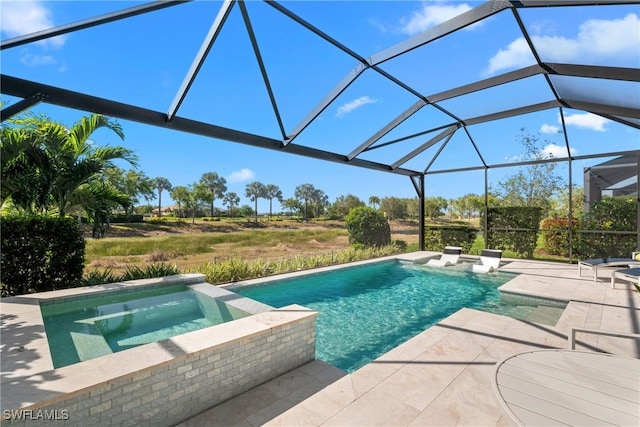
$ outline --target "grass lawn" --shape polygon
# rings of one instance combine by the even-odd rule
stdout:
[[[153,220],[142,223],[112,225],[106,237],[101,239],[87,238],[85,274],[95,271],[111,270],[115,274],[122,273],[129,267],[141,267],[160,262],[176,265],[181,271],[193,271],[202,265],[236,259],[270,261],[305,256],[318,256],[345,250],[349,247],[348,234],[343,221],[312,221],[304,222],[292,220],[264,221],[230,220],[210,221],[183,219]],[[393,240],[404,240],[408,245],[407,251],[418,250],[418,221],[390,221]],[[545,254],[542,250],[542,235],[540,235],[535,253],[535,259],[559,261],[567,261],[567,258]],[[484,247],[484,238],[478,235],[471,249],[471,254],[479,254]],[[517,254],[505,250],[503,257],[518,258]],[[464,222],[477,227],[477,221]]]
[[[128,267],[141,266],[156,262],[175,264],[180,270],[193,269],[206,263],[237,258],[248,260],[270,260],[304,256],[322,255],[347,249],[349,245],[347,231],[342,221],[311,221],[307,222],[291,221],[271,221],[255,223],[244,221],[195,221],[162,221],[154,220],[139,224],[113,225],[105,238],[99,239],[88,238],[86,249],[87,265],[84,272],[111,270],[115,273],[120,273]],[[394,221],[392,225],[392,239],[403,240],[417,249],[418,235],[418,223]]]

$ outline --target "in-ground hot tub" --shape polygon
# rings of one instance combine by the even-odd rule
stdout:
[[[315,352],[315,311],[294,304],[277,309],[204,282],[204,274],[189,274],[10,297],[0,299],[0,315],[2,326],[0,337],[0,357],[1,371],[0,402],[5,425],[38,426],[43,418],[63,420],[66,426],[106,425],[139,425],[172,426],[228,399],[313,360]],[[102,351],[108,353],[58,367],[50,348],[57,333],[73,348],[77,359],[81,354]],[[45,323],[43,316],[63,315],[69,306],[80,312],[74,325],[60,332]],[[223,322],[188,332],[173,330],[218,321]],[[128,296],[152,291],[152,303]],[[163,334],[176,335],[164,339]]]
[[[95,295],[82,295],[71,297],[65,297],[39,302],[54,367],[58,368],[146,344],[163,340],[186,333],[249,316],[248,312],[239,309],[204,292],[198,291],[198,285],[182,284],[163,284],[136,289],[116,290]]]

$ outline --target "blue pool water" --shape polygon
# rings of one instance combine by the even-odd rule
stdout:
[[[56,368],[135,347],[141,345],[166,339],[189,332],[247,316],[248,314],[207,295],[193,290],[184,285],[147,287],[140,290],[123,292],[112,292],[105,295],[85,297],[69,301],[54,302],[41,305],[41,310],[53,363]]]
[[[316,357],[348,372],[355,370],[464,307],[489,310],[500,305],[500,293],[496,288],[514,278],[513,274],[501,273],[479,275],[456,267],[436,269],[393,261],[384,261],[357,267],[343,269],[260,285],[233,288],[234,292],[278,308],[291,304],[299,304],[318,311],[317,326]]]

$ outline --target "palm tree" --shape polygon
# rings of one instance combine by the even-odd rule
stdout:
[[[39,211],[44,211],[50,203],[51,185],[53,179],[49,159],[37,136],[36,128],[22,121],[12,120],[2,130],[2,138],[0,142],[0,169],[1,177],[0,196],[3,206],[7,202],[19,211],[23,211],[32,214]],[[13,127],[20,124],[22,127]]]
[[[155,188],[157,189],[158,193],[158,217],[161,217],[161,195],[163,190],[171,191],[172,189],[172,185],[169,181],[169,180],[163,177],[155,177],[154,180]]]
[[[238,205],[240,201],[240,197],[234,192],[229,192],[224,195],[223,199],[223,203],[227,206],[229,207],[230,215],[228,216],[233,217],[233,207]]]
[[[315,218],[319,218],[322,208],[326,207],[329,203],[329,199],[327,195],[323,191],[319,189],[315,189],[312,195],[311,200],[314,204],[315,208]]]
[[[245,192],[245,196],[249,198],[250,200],[254,202],[255,206],[255,222],[258,223],[258,218],[257,199],[265,197],[265,191],[266,187],[262,183],[258,182],[252,182],[246,186]]]
[[[224,194],[227,190],[226,181],[224,177],[220,177],[217,173],[213,172],[210,172],[203,174],[199,182],[206,187],[210,193],[210,216],[213,217],[214,215],[214,200],[222,198]]]
[[[282,193],[278,186],[271,184],[269,184],[265,186],[265,195],[264,197],[269,200],[270,204],[269,211],[269,218],[271,218],[272,214],[272,201],[275,197],[278,201],[282,201]]]
[[[208,189],[203,183],[195,182],[189,186],[190,193],[190,197],[188,200],[188,205],[191,209],[192,215],[192,223],[195,223],[195,217],[197,213],[201,211],[201,201],[210,201],[210,194]]]
[[[135,208],[140,202],[141,197],[148,201],[154,198],[155,192],[155,184],[153,180],[147,176],[144,172],[132,169],[126,171],[116,166],[113,166],[106,169],[102,175],[103,180],[105,179],[109,182],[114,185],[117,190],[129,196],[132,203],[130,203],[125,211],[127,215],[132,215]]]
[[[180,216],[184,217],[184,210],[182,209],[183,205],[187,206],[191,197],[191,192],[188,187],[184,186],[177,186],[170,189],[170,194],[172,198],[178,205],[178,209]]]
[[[142,171],[130,170],[124,174],[124,188],[119,189],[124,193],[130,196],[133,202],[129,209],[129,215],[133,214],[134,208],[140,204],[140,197],[144,198],[147,202],[154,198],[155,182]]]
[[[377,209],[380,205],[380,198],[376,196],[370,196],[368,200],[370,206],[371,206]]]
[[[308,215],[308,211],[307,209],[308,205],[308,201],[312,199],[316,190],[312,184],[303,184],[295,188],[294,197],[304,202],[304,221],[307,221]]]
[[[128,211],[133,203],[131,196],[121,191],[109,181],[95,178],[89,182],[81,186],[74,192],[70,198],[70,205],[76,205],[81,207],[85,212],[89,221],[92,225],[92,237],[97,238],[103,237],[105,232],[109,228],[110,217],[112,210],[119,206]]]
[[[287,210],[289,210],[291,217],[297,211],[299,212],[302,208],[298,199],[294,198],[288,198],[281,201],[282,207]]]
[[[11,151],[8,146],[15,148],[16,139],[23,138],[23,150],[17,157],[9,158],[13,167],[25,166],[28,173],[27,180],[34,184],[37,191],[30,190],[32,200],[41,199],[38,203],[54,204],[57,208],[60,217],[64,217],[70,200],[78,189],[112,165],[112,160],[124,160],[137,167],[137,158],[132,151],[120,146],[95,146],[90,137],[97,130],[103,128],[111,130],[124,140],[124,136],[121,126],[103,115],[92,115],[81,119],[70,128],[42,116],[31,116],[13,122],[24,130],[9,137],[6,149],[3,139],[3,151]],[[15,193],[19,203],[24,203],[25,194]]]

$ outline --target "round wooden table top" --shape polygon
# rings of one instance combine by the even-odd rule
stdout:
[[[559,349],[530,351],[512,356],[497,364],[494,377],[494,390],[505,410],[520,426],[549,426],[553,425],[592,426],[597,425],[640,426],[640,359],[636,359],[601,353]]]

